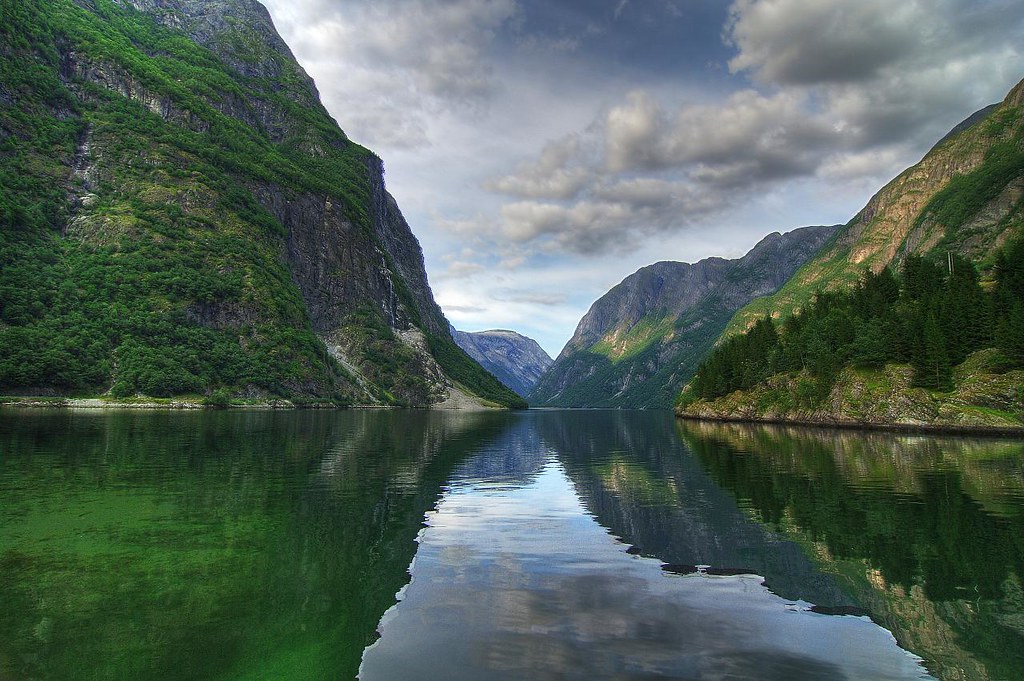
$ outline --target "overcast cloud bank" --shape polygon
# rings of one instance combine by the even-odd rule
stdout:
[[[388,181],[422,243],[438,300],[459,328],[517,328],[556,354],[591,301],[638,267],[660,259],[696,260],[709,255],[738,256],[768,232],[849,219],[870,195],[968,114],[998,99],[1024,75],[1024,5],[1006,0],[922,0],[894,4],[877,0],[761,0],[666,2],[498,0],[288,0],[265,0],[279,28],[322,92],[325,104],[352,138],[371,147],[386,160]]]

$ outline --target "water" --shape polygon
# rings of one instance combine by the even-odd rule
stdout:
[[[77,413],[0,411],[0,679],[352,679],[398,681],[405,679],[919,679],[1016,679],[1024,677],[1024,595],[1019,578],[1024,560],[1024,443],[1011,441],[944,439],[677,423],[667,414],[619,412],[440,413],[420,412]]]

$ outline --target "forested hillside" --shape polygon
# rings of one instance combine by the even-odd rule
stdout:
[[[730,408],[767,418],[830,413],[839,418],[853,415],[834,410],[838,397],[866,402],[879,394],[869,386],[861,395],[850,395],[856,375],[884,391],[893,392],[885,368],[890,365],[910,367],[902,377],[907,389],[921,389],[918,394],[941,396],[974,413],[974,420],[961,413],[963,425],[993,421],[1005,426],[1024,421],[1024,240],[998,253],[990,281],[982,282],[975,267],[963,257],[950,254],[944,264],[917,256],[907,256],[899,275],[887,268],[878,274],[867,271],[859,284],[848,291],[817,294],[811,304],[778,326],[769,316],[760,320],[744,334],[726,339],[703,363],[680,399],[681,413],[728,416]],[[985,390],[986,376],[995,390]]]
[[[949,257],[948,270],[918,256],[908,256],[898,277],[889,268],[876,275],[868,271],[860,284],[849,291],[818,294],[810,306],[785,321],[779,330],[769,316],[757,322],[748,333],[725,340],[701,365],[691,385],[689,398],[713,399],[737,390],[747,389],[777,373],[805,371],[816,380],[816,395],[826,396],[840,370],[848,364],[861,368],[880,368],[887,363],[906,363],[914,368],[914,385],[944,391],[952,387],[953,368],[965,361],[972,352],[989,348],[1000,350],[1003,368],[1024,368],[1024,241],[999,254],[989,292],[981,287],[977,271],[971,263],[958,255]]]
[[[998,105],[983,110],[955,128],[918,163],[885,186],[850,223],[775,294],[751,303],[736,315],[717,346],[679,398],[679,414],[700,417],[824,422],[1012,428],[1024,428],[1024,147],[1024,81]]]
[[[453,389],[472,393],[497,404],[523,403],[456,347],[427,284],[419,245],[384,186],[381,159],[348,139],[321,104],[314,85],[276,33],[265,9],[254,0],[139,0],[130,3],[107,0],[0,0],[0,390],[10,394],[208,395],[215,391],[242,397],[283,397],[344,403],[427,404],[445,400]]]

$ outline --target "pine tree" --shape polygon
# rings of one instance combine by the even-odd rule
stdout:
[[[850,350],[850,357],[855,366],[881,368],[890,357],[890,349],[883,330],[883,324],[880,320],[874,319],[860,324]]]
[[[1019,366],[1024,364],[1024,301],[1017,300],[1010,308],[1007,314],[1000,322],[997,328],[996,337],[998,346],[1009,359]]]
[[[921,353],[915,365],[915,384],[922,387],[942,390],[950,388],[952,374],[952,366],[949,360],[945,345],[945,339],[935,314],[927,314],[924,322],[922,332]]]

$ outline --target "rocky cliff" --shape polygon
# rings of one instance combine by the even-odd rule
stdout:
[[[535,340],[509,330],[492,330],[476,332],[465,332],[452,329],[452,335],[456,343],[471,357],[508,387],[524,398],[534,386],[553,361]]]
[[[741,259],[708,258],[697,263],[660,262],[637,271],[596,301],[578,325],[576,332],[529,396],[531,404],[554,406],[668,408],[734,313],[752,299],[775,292],[807,258],[811,257],[832,236],[836,227],[807,227],[784,234],[774,233],[766,237]]]
[[[219,388],[241,396],[416,405],[473,400],[509,405],[522,402],[457,348],[429,288],[419,244],[385,186],[383,164],[372,152],[350,141],[325,110],[314,85],[275,30],[266,9],[254,0],[32,0],[0,4],[0,183],[1,187],[0,390],[17,393],[203,394]]]

